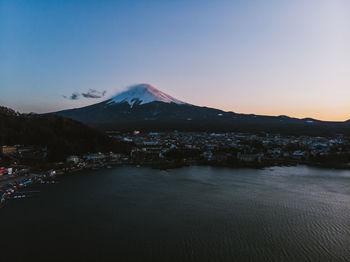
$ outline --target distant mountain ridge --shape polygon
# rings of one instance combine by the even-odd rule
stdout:
[[[240,114],[232,112],[227,112],[213,108],[196,106],[179,100],[168,95],[148,84],[143,84],[134,86],[112,98],[102,102],[81,108],[65,110],[53,113],[61,116],[70,118],[101,129],[127,130],[160,130],[169,131],[173,130],[194,131],[215,131],[268,132],[274,132],[296,134],[326,134],[345,133],[350,135],[350,121],[346,122],[333,122],[321,121],[309,118],[299,119],[286,116],[266,116],[250,114]]]

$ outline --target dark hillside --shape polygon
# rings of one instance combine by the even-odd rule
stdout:
[[[0,107],[0,145],[12,145],[16,144],[27,145],[34,145],[47,147],[49,160],[62,160],[67,156],[73,154],[82,154],[90,152],[123,151],[129,147],[125,144],[117,143],[101,132],[74,120],[54,115],[20,114],[12,110],[5,107]]]

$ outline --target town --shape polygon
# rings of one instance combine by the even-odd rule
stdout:
[[[33,183],[44,183],[56,176],[86,169],[109,168],[122,165],[149,166],[155,168],[165,169],[193,165],[207,165],[231,167],[241,167],[260,168],[268,166],[302,164],[323,167],[350,169],[350,139],[341,134],[333,137],[289,136],[265,133],[258,134],[240,133],[217,133],[195,132],[149,132],[145,133],[138,131],[123,133],[112,131],[106,131],[107,135],[111,138],[131,145],[128,153],[94,152],[84,155],[68,155],[64,161],[53,163],[47,161],[47,147],[15,145],[5,145],[1,147],[0,172],[0,193],[2,197],[1,202],[5,203],[6,199],[13,196],[19,188],[28,186]]]
[[[274,165],[295,164],[326,165],[330,167],[339,167],[346,168],[350,167],[350,143],[348,138],[342,135],[338,135],[334,137],[284,136],[277,134],[270,134],[266,133],[258,134],[234,133],[197,133],[185,132],[158,133],[152,132],[144,134],[138,131],[135,131],[127,136],[110,133],[108,134],[116,139],[125,141],[135,144],[134,148],[130,151],[130,158],[133,162],[146,164],[154,162],[167,163],[175,163],[174,162],[186,164],[208,164],[228,166],[237,166],[260,167]]]

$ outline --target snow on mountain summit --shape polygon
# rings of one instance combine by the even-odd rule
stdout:
[[[168,103],[185,104],[185,103],[170,96],[161,91],[149,84],[140,84],[129,87],[126,91],[120,93],[114,97],[109,100],[108,103],[117,103],[128,102],[133,107],[135,103],[138,104],[144,104],[152,102],[157,101]]]

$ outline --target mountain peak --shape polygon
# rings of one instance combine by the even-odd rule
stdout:
[[[146,83],[135,85],[130,87],[125,91],[120,93],[114,97],[109,100],[108,103],[119,103],[126,102],[133,106],[136,104],[144,104],[152,102],[157,101],[168,103],[185,104],[185,103],[168,95],[151,85]]]

